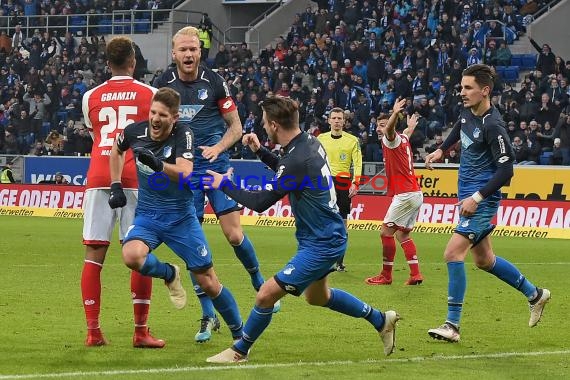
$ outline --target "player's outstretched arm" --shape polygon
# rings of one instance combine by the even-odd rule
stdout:
[[[419,116],[419,115],[415,113],[412,115],[408,115],[407,118],[407,126],[403,133],[409,138],[413,133],[418,124]]]

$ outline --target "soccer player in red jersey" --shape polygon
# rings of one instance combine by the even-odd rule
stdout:
[[[106,55],[113,77],[97,87],[86,92],[82,100],[82,108],[85,122],[94,140],[84,199],[84,214],[83,243],[86,248],[81,281],[81,287],[88,332],[85,346],[100,346],[108,344],[101,331],[99,321],[101,298],[101,273],[115,223],[119,220],[119,233],[121,241],[133,221],[137,202],[137,189],[138,185],[134,159],[131,152],[127,153],[122,177],[122,181],[127,199],[127,205],[119,209],[111,209],[108,204],[110,185],[109,156],[115,139],[127,125],[136,122],[147,120],[152,98],[157,89],[132,79],[136,61],[132,41],[123,36],[111,39],[106,48]],[[133,346],[143,348],[163,348],[165,342],[150,335],[147,323],[152,287],[152,279],[132,270],[131,275],[131,290],[134,312],[135,332],[133,338]]]
[[[420,273],[416,247],[410,235],[413,228],[423,200],[423,195],[415,176],[413,164],[413,153],[409,142],[409,138],[417,125],[418,119],[416,114],[407,117],[407,127],[401,134],[396,132],[395,127],[400,113],[406,105],[406,99],[396,100],[390,119],[380,117],[377,122],[377,133],[382,135],[382,146],[385,165],[385,172],[387,180],[387,195],[393,197],[392,201],[383,222],[381,233],[381,238],[383,250],[383,267],[380,274],[366,279],[366,283],[370,285],[390,285],[392,281],[392,272],[396,251],[395,236],[403,249],[406,259],[410,268],[410,276],[405,285],[417,285],[422,283],[423,277]]]

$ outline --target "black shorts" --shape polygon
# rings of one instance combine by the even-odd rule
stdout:
[[[336,177],[333,177],[333,181],[337,198],[337,205],[339,209],[339,212],[343,219],[347,219],[347,217],[351,210],[351,202],[349,196],[349,190],[350,184],[349,186],[350,179],[346,178],[339,182]]]

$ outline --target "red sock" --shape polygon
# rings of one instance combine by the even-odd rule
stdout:
[[[131,271],[131,292],[133,304],[135,331],[147,333],[147,321],[149,312],[152,289],[152,277],[145,276],[135,271]]]
[[[85,260],[81,278],[81,286],[83,303],[86,319],[88,329],[95,329],[99,328],[100,301],[101,301],[101,284],[100,275],[102,268],[102,264],[101,264]]]
[[[401,247],[403,248],[406,259],[410,268],[410,275],[415,276],[420,274],[419,265],[417,254],[416,247],[412,239],[411,238],[401,243]]]
[[[391,278],[392,271],[394,263],[394,260],[396,252],[395,240],[393,236],[381,236],[382,245],[383,251],[383,266],[382,273],[387,277]]]

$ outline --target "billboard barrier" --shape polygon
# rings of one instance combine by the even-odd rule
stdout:
[[[570,239],[570,202],[554,201],[503,200],[493,222],[498,226],[492,235],[505,236],[543,238],[557,238]],[[53,185],[5,185],[0,190],[0,215],[59,217],[70,218],[82,218],[83,186]],[[459,217],[455,198],[425,198],[417,219],[415,232],[451,234],[458,221]],[[380,231],[381,222],[392,199],[384,196],[358,195],[352,199],[352,208],[349,217],[349,230]],[[246,225],[270,227],[294,227],[294,221],[288,199],[286,196],[261,214],[247,208],[242,209],[242,223]],[[216,224],[217,220],[212,211],[211,207],[207,204],[204,224]]]

